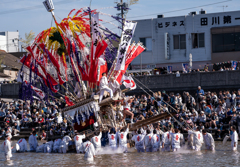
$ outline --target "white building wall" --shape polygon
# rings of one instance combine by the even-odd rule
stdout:
[[[19,38],[19,32],[11,32],[7,31],[5,32],[0,32],[0,48],[1,50],[5,50],[7,52],[18,52],[18,46],[19,40],[18,42]]]
[[[6,36],[2,35],[0,35],[0,50],[5,50],[6,52]]]
[[[142,53],[142,64],[145,68],[147,67],[143,65],[154,65],[161,66],[161,64],[167,64],[178,63],[189,62],[189,55],[191,52],[192,56],[193,62],[211,62],[211,28],[218,27],[223,27],[240,25],[240,11],[236,11],[232,12],[226,12],[207,14],[203,14],[191,15],[175,17],[163,18],[159,18],[143,20],[138,20],[137,28],[136,28],[133,40],[134,41],[138,42],[140,38],[152,37],[152,51],[146,51]],[[192,48],[192,33],[204,33],[205,41],[205,48]],[[177,35],[178,34],[186,34],[186,49],[182,50],[174,49],[173,35]],[[168,33],[170,37],[170,59],[168,60],[165,59],[165,55],[164,34]],[[132,62],[133,67],[140,67],[140,63],[141,55]],[[207,25],[202,25],[200,20],[205,18],[207,18]],[[181,21],[183,21],[184,25],[180,26]],[[175,21],[177,24],[176,26],[172,26]],[[159,27],[162,22],[162,28]],[[169,26],[165,25],[170,22]],[[229,17],[232,19],[229,22]],[[224,16],[225,18],[225,24],[224,21]]]

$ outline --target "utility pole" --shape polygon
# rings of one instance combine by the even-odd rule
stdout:
[[[115,2],[117,3],[117,10],[122,12],[117,14],[117,15],[122,18],[122,21],[124,21],[124,15],[126,11],[127,13],[128,9],[128,3],[123,2],[123,0],[120,0],[120,3]],[[123,30],[123,26],[122,24],[122,28]]]
[[[121,0],[121,16],[123,20],[124,18],[123,5],[123,0]],[[123,29],[123,23],[122,25],[122,31]]]

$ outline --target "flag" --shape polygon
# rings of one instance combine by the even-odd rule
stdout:
[[[62,75],[61,73],[60,66],[58,62],[51,53],[52,52],[50,52],[46,49],[44,44],[43,43],[39,45],[43,51],[47,54],[47,56],[53,65],[56,69],[59,81],[60,86],[61,85],[67,81],[65,81],[63,80],[61,76]]]
[[[119,45],[118,51],[117,54],[117,63],[115,69],[115,70],[119,71],[120,70],[124,70],[125,66],[126,55],[129,47],[132,40],[133,35],[136,27],[137,23],[129,22],[126,21],[122,34],[121,41]]]
[[[97,47],[99,40],[98,42],[99,30],[99,13],[95,13],[97,14],[93,14],[91,18],[91,25],[92,37],[92,41],[93,45],[92,49],[93,61],[95,58],[95,54]]]
[[[75,104],[68,98],[70,97],[65,96],[65,100],[67,105],[69,106],[73,106]]]
[[[238,62],[236,61],[231,61],[233,69],[236,70],[237,68]]]
[[[188,71],[188,63],[182,63],[183,72],[184,71]]]
[[[127,76],[123,75],[122,80],[123,84],[126,88],[130,88],[131,90],[136,89],[136,85],[132,77],[131,76]]]
[[[108,70],[107,63],[104,58],[104,55],[103,55],[99,57],[98,60],[99,71],[98,74],[98,80],[99,82],[102,77],[102,74],[105,73],[107,74]]]
[[[172,66],[167,66],[167,73],[172,73]]]
[[[130,50],[129,54],[126,59],[125,65],[125,69],[120,71],[120,73],[119,71],[116,76],[116,80],[120,85],[121,83],[122,77],[125,73],[129,65],[133,60],[135,58],[142,53],[145,49],[142,45],[143,44],[138,43],[137,46],[131,48],[131,52]]]
[[[31,89],[34,90],[35,93],[42,99],[44,99],[45,95],[45,93],[41,90],[31,85]]]
[[[102,41],[98,43],[95,54],[95,59],[93,59],[92,55],[91,58],[91,63],[89,71],[89,82],[91,82],[95,83],[97,81],[98,67],[98,59],[103,53],[107,47],[108,45],[103,39]]]

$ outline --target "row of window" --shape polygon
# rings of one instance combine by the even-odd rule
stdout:
[[[205,47],[204,33],[196,33],[192,34],[192,48],[200,48]],[[184,34],[180,34],[178,35],[173,35],[174,50],[175,49],[186,49],[186,35]],[[152,38],[140,38],[140,42],[142,42],[145,47],[146,45],[147,51],[152,51]]]
[[[235,33],[216,34],[212,34],[212,52],[214,53],[221,52],[225,52],[240,51],[240,32],[237,32]]]
[[[236,32],[234,33],[216,34],[212,34],[212,53],[225,52],[240,51],[240,32]],[[203,33],[193,33],[192,36],[192,48],[204,48],[205,46],[205,34]],[[173,35],[173,39],[174,49],[186,49],[186,35],[184,34],[180,34],[178,35]],[[143,44],[143,45],[147,47],[147,51],[152,51],[152,38],[140,38],[140,40]]]

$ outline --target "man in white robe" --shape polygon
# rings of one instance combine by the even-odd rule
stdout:
[[[94,135],[96,135],[92,137],[91,141],[93,144],[95,148],[95,151],[96,153],[100,151],[101,149],[101,143],[102,133],[102,129],[100,129],[100,132],[95,132]]]
[[[53,145],[53,141],[48,141],[50,142],[45,143],[44,149],[44,153],[51,153],[52,151]]]
[[[29,141],[28,142],[30,147],[30,151],[34,151],[35,152],[38,145],[38,143],[36,137],[36,131],[33,131],[31,136],[29,137]]]
[[[119,147],[121,148],[124,153],[126,153],[128,151],[127,146],[127,135],[129,132],[129,124],[128,124],[127,128],[124,132],[124,128],[123,130],[122,128],[118,134],[119,143]]]
[[[12,156],[12,148],[14,147],[11,147],[11,137],[12,136],[8,135],[6,136],[6,140],[3,142],[2,147],[4,151],[6,160],[10,160],[10,159]]]
[[[19,152],[23,152],[27,151],[27,140],[26,142],[27,138],[25,139],[26,138],[22,138],[19,140],[18,141],[16,144],[16,151]]]
[[[211,150],[214,151],[215,149],[215,143],[213,138],[211,134],[210,133],[206,133],[208,132],[204,129],[203,128],[202,132],[205,145],[205,146],[207,150]]]
[[[112,150],[116,150],[117,148],[117,135],[118,137],[117,133],[115,134],[113,129],[109,130],[111,132],[108,133],[109,145],[112,149]]]
[[[89,138],[86,138],[86,142],[83,143],[83,148],[85,155],[84,154],[84,159],[87,160],[92,161],[95,156],[95,149],[93,145],[90,141]]]
[[[121,93],[120,84],[113,78],[115,77],[111,77],[109,84],[109,88],[113,91],[113,95],[116,91],[120,91]]]
[[[59,152],[59,148],[62,140],[60,139],[55,139],[53,146],[53,152],[55,152],[55,153]]]
[[[68,151],[68,147],[69,141],[73,140],[68,136],[64,136],[61,142],[59,149],[59,153],[66,153]]]
[[[44,151],[45,143],[43,143],[43,144],[37,147],[36,150],[37,153],[43,153]]]
[[[195,148],[192,148],[196,150],[194,151],[200,151],[201,149],[201,148],[203,141],[203,137],[201,132],[200,131],[199,126],[198,128],[197,126],[196,131],[188,130],[188,134],[193,134],[193,147]]]
[[[153,131],[153,135],[151,139],[152,147],[152,152],[156,152],[159,151],[160,145],[160,138],[159,134],[156,133],[158,133],[157,130],[154,129]]]
[[[164,131],[164,133],[162,137],[162,151],[170,151],[171,143],[171,136],[167,128],[165,126]]]
[[[143,134],[141,134],[141,130],[138,130],[138,134],[133,136],[132,139],[135,143],[135,146],[138,152],[145,152],[144,147],[144,139],[145,135]]]
[[[233,151],[237,151],[238,139],[238,135],[236,131],[236,126],[231,126],[231,131],[233,132],[231,136],[230,135],[231,141],[231,147]]]
[[[82,153],[83,152],[82,147],[82,142],[83,144],[82,139],[86,138],[85,137],[85,134],[81,135],[76,135],[74,138],[76,148],[76,152],[78,153]]]
[[[112,89],[110,89],[108,85],[108,81],[106,75],[106,73],[103,73],[102,75],[102,79],[101,77],[99,88],[100,88],[100,93],[99,102],[101,102],[104,94],[104,90],[105,91],[109,92],[111,99],[113,97],[113,93]]]
[[[150,131],[148,128],[146,132],[147,134],[144,138],[144,143],[146,150],[146,152],[152,152],[152,141],[151,143],[152,135],[153,135]]]
[[[171,139],[172,151],[174,152],[178,150],[179,148],[180,150],[180,146],[181,140],[184,140],[180,138],[183,137],[180,133],[180,130],[179,129],[175,129],[175,133],[170,133],[171,135]]]

